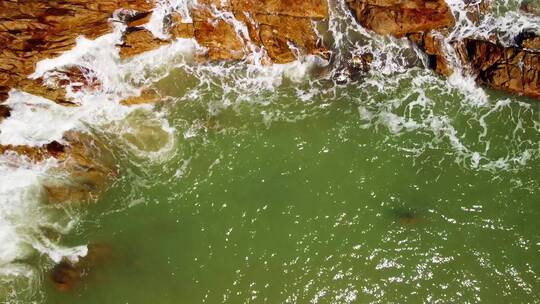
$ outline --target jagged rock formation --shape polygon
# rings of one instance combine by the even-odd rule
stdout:
[[[452,64],[448,62],[448,55],[445,46],[445,34],[454,24],[454,19],[447,4],[442,0],[347,0],[348,5],[354,12],[359,23],[365,27],[379,34],[401,37],[406,36],[423,50],[429,58],[430,67],[442,75],[449,76],[455,71]],[[453,41],[447,46],[455,53],[456,61],[470,73],[477,77],[478,82],[489,85],[494,88],[540,99],[540,38],[533,33],[524,33],[516,38],[516,46],[505,47],[495,42],[478,40],[473,38],[462,41]],[[475,1],[463,0],[467,3],[468,16],[472,21],[476,22],[480,19],[481,13],[489,9],[489,1]],[[531,3],[525,2],[521,9],[534,14],[536,6]]]
[[[111,19],[116,11],[114,21],[125,23],[127,27],[120,48],[120,55],[123,59],[151,50],[168,43],[175,38],[195,38],[207,51],[201,57],[211,60],[245,59],[255,51],[260,51],[263,62],[285,63],[293,61],[299,53],[326,55],[326,50],[321,44],[312,24],[312,20],[327,18],[327,1],[321,0],[298,1],[272,0],[259,1],[255,0],[201,1],[191,10],[192,20],[186,20],[179,13],[174,12],[167,16],[163,26],[164,32],[170,36],[165,39],[156,37],[147,29],[142,26],[150,20],[156,0],[101,0],[93,2],[80,0],[60,1],[47,1],[43,0],[29,1],[3,0],[0,3],[0,100],[4,100],[12,87],[67,105],[73,104],[65,96],[65,83],[52,83],[43,79],[27,79],[34,70],[36,63],[42,59],[55,57],[73,47],[78,36],[82,35],[92,39],[111,31]],[[83,84],[96,85],[93,81],[82,78],[88,74],[75,67],[69,67],[62,72],[65,80],[82,80]]]
[[[444,43],[444,34],[441,32],[428,32],[426,33],[423,32],[419,33],[413,33],[406,36],[424,51],[428,57],[430,67],[440,74],[446,76],[450,76],[454,72],[452,66],[448,61],[446,52],[443,47]]]
[[[517,93],[540,99],[540,49],[531,50],[527,50],[517,47],[508,47],[481,40],[468,39],[464,41],[467,52],[467,62],[476,74],[479,82],[485,83],[496,89]],[[534,41],[538,41],[538,37],[534,37],[528,46],[534,46]]]
[[[441,45],[440,37],[431,33],[434,30],[443,31],[453,26],[455,21],[450,9],[444,0],[405,0],[347,0],[348,5],[354,13],[359,23],[363,26],[379,34],[386,35],[392,35],[399,38],[407,36],[421,47],[430,57],[432,67],[445,76],[453,73],[446,61]]]
[[[64,106],[78,106],[66,97],[66,87],[75,92],[82,90],[99,90],[102,82],[88,68],[81,66],[64,66],[48,72],[44,78],[32,79],[27,77],[34,72],[37,62],[47,58],[54,58],[74,47],[78,36],[83,36],[93,39],[113,31],[112,22],[125,24],[122,41],[118,46],[121,59],[126,59],[169,43],[176,38],[194,38],[205,50],[198,55],[201,60],[255,60],[249,57],[256,51],[260,56],[259,61],[264,64],[292,62],[300,53],[326,55],[326,50],[321,44],[314,28],[313,21],[328,17],[327,1],[323,0],[293,1],[289,0],[200,0],[195,6],[190,8],[190,18],[173,11],[163,21],[163,33],[169,37],[157,37],[144,26],[150,21],[156,4],[156,0],[99,0],[95,1],[73,0],[56,1],[38,0],[0,0],[0,102],[8,97],[9,90],[16,89],[46,98]],[[55,142],[39,147],[17,146],[0,146],[0,153],[14,153],[23,155],[35,163],[50,158],[56,158],[60,164],[59,169],[69,172],[70,180],[46,181],[45,190],[49,202],[84,202],[102,190],[108,177],[116,173],[99,152],[104,150],[88,135],[68,131],[61,143]],[[141,94],[122,101],[125,106],[160,100],[156,91],[142,90]],[[0,121],[10,116],[10,108],[0,104]]]
[[[148,12],[154,7],[154,2],[145,0],[111,0],[89,1],[81,0],[59,1],[35,0],[31,1],[1,0],[0,5],[0,100],[5,99],[10,88],[20,88],[31,93],[55,100],[66,101],[61,98],[65,95],[62,89],[48,87],[43,85],[43,80],[30,80],[26,77],[33,72],[37,62],[43,59],[55,57],[73,47],[78,36],[83,35],[89,38],[95,38],[111,31],[109,20],[115,11],[121,8],[139,11]]]
[[[286,63],[294,60],[299,56],[295,52],[321,55],[326,56],[326,50],[321,44],[312,24],[313,20],[323,19],[328,16],[327,2],[323,0],[297,1],[255,0],[236,0],[220,1],[202,0],[191,10],[192,20],[186,22],[179,13],[171,13],[164,27],[171,39],[178,38],[193,38],[207,50],[203,53],[199,54],[201,58],[209,60],[242,60],[256,52],[261,52],[261,61],[267,63]],[[160,46],[170,41],[155,37],[147,30],[138,25],[130,25],[124,36],[124,43],[121,47],[121,56],[125,58]]]
[[[328,14],[326,1],[317,0],[301,1],[288,1],[264,0],[260,1],[248,0],[240,0],[218,1],[205,0],[200,2],[193,12],[194,18],[194,35],[199,44],[209,49],[205,56],[211,60],[230,59],[242,59],[263,47],[265,51],[261,54],[264,60],[276,63],[286,63],[295,60],[297,56],[296,52],[311,54],[324,54],[326,50],[319,42],[319,38],[312,26],[312,20],[326,18]]]
[[[53,158],[59,162],[58,171],[58,179],[49,179],[43,183],[48,203],[85,202],[96,196],[103,190],[109,178],[115,176],[116,172],[111,162],[104,153],[105,149],[101,143],[87,134],[76,132],[67,132],[64,136],[63,140],[64,144],[54,141],[48,144],[38,147],[22,146],[0,145],[0,154],[9,153],[14,153],[22,155],[33,162],[40,162],[46,159]],[[66,176],[63,172],[69,172],[69,176]]]
[[[408,34],[420,32],[426,32],[432,30],[451,26],[454,22],[454,18],[448,6],[444,0],[409,0],[405,1],[401,0],[347,0],[349,7],[354,11],[358,21],[362,26],[382,35],[393,35],[397,37],[402,37]]]

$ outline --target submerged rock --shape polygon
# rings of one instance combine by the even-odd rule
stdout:
[[[416,212],[412,210],[406,209],[397,209],[392,212],[398,223],[404,226],[415,226],[419,225],[422,221],[422,219],[420,215]]]
[[[58,169],[69,174],[67,179],[64,173],[60,173],[58,179],[50,179],[45,182],[44,186],[49,203],[64,203],[69,202],[78,203],[90,201],[94,200],[106,187],[109,179],[117,174],[113,166],[109,156],[107,154],[104,145],[88,134],[72,132],[67,132],[64,136],[64,140],[68,143],[61,154],[63,159]],[[54,144],[47,145],[49,152],[53,147],[59,149],[60,147]]]
[[[139,96],[132,96],[125,99],[121,101],[121,104],[126,105],[134,105],[145,104],[154,103],[162,99],[161,98],[160,96],[155,90],[151,89],[143,89],[140,94]]]
[[[63,261],[54,267],[51,273],[51,279],[55,287],[60,291],[67,292],[75,288],[75,286],[79,283],[83,275],[82,270],[77,267],[71,263],[67,261]]]
[[[96,270],[98,268],[111,259],[112,253],[110,248],[103,244],[90,244],[88,247],[88,252],[86,256],[81,258],[76,263],[65,259],[53,267],[50,274],[51,281],[58,290],[64,292],[69,292],[79,287],[88,276],[93,274]]]

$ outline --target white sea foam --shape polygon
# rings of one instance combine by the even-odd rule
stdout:
[[[38,164],[30,162],[24,157],[11,153],[0,155],[0,282],[8,282],[17,277],[23,277],[32,278],[38,271],[25,261],[38,252],[48,256],[54,261],[59,261],[63,258],[75,259],[86,254],[86,245],[70,248],[63,247],[50,240],[43,232],[42,228],[47,228],[51,232],[61,234],[69,231],[76,219],[70,218],[65,218],[61,210],[46,206],[41,204],[43,192],[41,185],[42,181],[46,176],[49,169],[56,164],[56,160],[50,159]],[[0,297],[5,296],[6,290],[0,288]]]
[[[113,123],[117,125],[135,110],[145,111],[153,123],[152,127],[167,134],[166,144],[158,151],[145,151],[133,146],[127,146],[143,157],[157,158],[165,150],[169,151],[174,144],[173,133],[166,120],[160,117],[152,118],[151,105],[123,106],[120,101],[130,96],[137,96],[143,87],[166,76],[176,64],[180,65],[191,59],[197,45],[190,39],[178,39],[169,45],[125,61],[120,60],[118,47],[124,26],[116,24],[112,33],[93,40],[79,37],[74,48],[58,57],[44,60],[38,63],[35,71],[30,77],[34,78],[43,77],[46,82],[56,69],[81,65],[94,78],[99,80],[100,87],[79,91],[67,86],[67,97],[72,99],[77,107],[64,107],[44,98],[15,90],[11,91],[5,104],[12,108],[11,115],[0,123],[0,145],[13,145],[41,146],[55,140],[61,142],[64,132],[71,130],[87,131],[91,128]],[[42,204],[43,192],[43,181],[47,179],[49,170],[57,165],[56,160],[50,159],[35,164],[23,156],[8,153],[0,156],[0,281],[7,285],[0,289],[0,299],[8,298],[13,291],[10,284],[19,278],[25,278],[30,282],[35,282],[40,272],[25,261],[37,254],[47,256],[52,262],[58,262],[65,258],[75,260],[87,253],[86,245],[66,248],[58,244],[58,238],[44,234],[43,229],[60,235],[68,233],[77,222],[77,218],[60,209]],[[120,131],[113,128],[111,132]]]

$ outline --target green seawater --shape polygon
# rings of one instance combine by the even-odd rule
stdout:
[[[243,78],[207,74],[203,84],[201,75],[192,75],[183,69],[175,69],[169,76],[154,85],[166,96],[152,111],[136,110],[123,123],[132,127],[128,133],[96,131],[96,137],[106,141],[120,174],[95,204],[81,207],[83,221],[62,242],[66,245],[97,243],[107,247],[111,256],[91,268],[76,290],[60,293],[43,272],[43,303],[142,303],[533,303],[540,301],[540,156],[540,103],[522,98],[488,91],[489,99],[481,105],[476,98],[448,85],[446,81],[421,68],[386,76],[374,76],[362,82],[339,86],[314,74],[298,82],[288,79],[268,90],[250,86]],[[170,139],[159,121],[168,122]]]

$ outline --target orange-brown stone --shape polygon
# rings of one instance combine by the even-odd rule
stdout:
[[[418,32],[426,32],[434,29],[438,29],[454,25],[454,19],[449,7],[444,0],[347,0],[347,3],[354,12],[359,23],[363,26],[377,33],[385,35],[392,35],[399,37]]]

